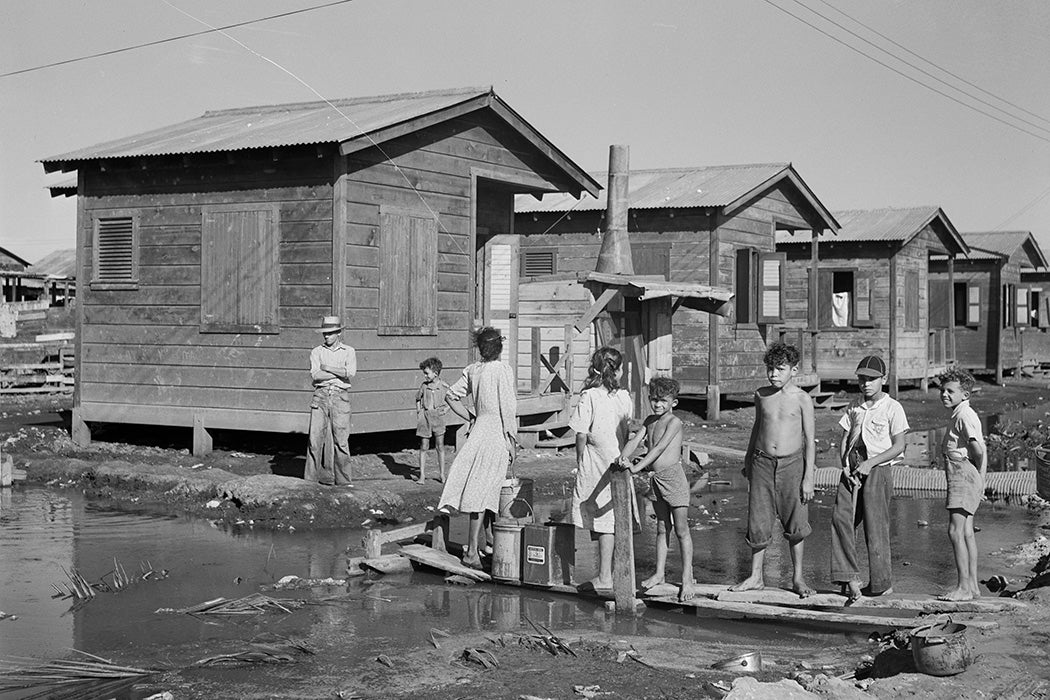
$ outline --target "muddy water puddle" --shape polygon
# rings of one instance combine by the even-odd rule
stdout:
[[[201,520],[155,512],[118,510],[72,492],[28,488],[0,492],[0,610],[18,617],[0,621],[0,657],[59,658],[75,648],[132,665],[185,670],[123,697],[138,698],[181,683],[180,697],[207,697],[194,684],[210,682],[212,688],[236,684],[263,693],[269,683],[287,692],[302,683],[336,689],[351,668],[374,667],[379,653],[394,659],[429,645],[430,629],[438,628],[454,635],[532,632],[526,618],[562,634],[606,633],[690,640],[726,646],[759,647],[769,654],[790,656],[851,643],[862,645],[864,634],[696,618],[676,611],[651,609],[635,619],[611,616],[596,602],[534,591],[490,586],[447,586],[439,576],[421,572],[376,579],[355,578],[345,587],[275,593],[268,587],[285,575],[344,578],[346,545],[360,541],[360,530],[283,533],[225,530]],[[897,498],[892,532],[896,585],[901,592],[946,588],[953,575],[941,501]],[[740,485],[708,488],[692,511],[698,581],[730,582],[747,574],[750,556],[745,545],[746,493]],[[226,620],[154,612],[161,608],[181,608],[219,597],[238,598],[258,592],[311,602],[290,614],[272,613]],[[194,662],[207,656],[244,651],[250,641],[270,642],[282,638],[303,639],[319,653],[286,665],[193,669]],[[93,582],[112,571],[114,558],[132,575],[145,566],[167,577],[135,582],[119,593],[99,593],[92,601],[71,612],[69,600],[53,598],[50,584],[67,581],[64,571],[75,568]],[[979,513],[981,552],[1031,539],[1036,523],[1017,508],[990,505]],[[831,498],[825,493],[813,508],[814,535],[807,542],[807,570],[812,584],[826,586]],[[654,523],[646,517],[643,534],[635,538],[639,575],[652,567]],[[787,580],[791,565],[785,547],[778,544],[766,556],[770,582]],[[537,505],[541,518],[565,509],[563,499]],[[982,558],[982,577],[996,572],[994,561]],[[672,552],[670,575],[677,579],[678,561]],[[917,520],[929,521],[929,528],[916,527]]]

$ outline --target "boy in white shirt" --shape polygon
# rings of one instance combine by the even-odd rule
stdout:
[[[902,405],[882,391],[886,376],[886,366],[880,357],[872,355],[861,359],[856,371],[862,397],[850,404],[839,423],[843,431],[840,446],[840,458],[843,471],[838,487],[832,521],[831,579],[841,585],[843,594],[852,602],[864,595],[877,596],[892,593],[890,550],[890,518],[889,507],[893,491],[891,466],[899,462],[905,447],[905,437],[909,427]],[[856,527],[863,521],[869,561],[869,584],[862,589],[856,551]]]

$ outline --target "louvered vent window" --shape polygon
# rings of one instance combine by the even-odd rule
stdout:
[[[556,255],[554,250],[527,250],[522,252],[521,257],[521,269],[520,273],[522,277],[530,277],[556,274]]]
[[[96,218],[93,259],[94,267],[92,279],[94,283],[123,285],[134,285],[137,281],[136,220],[134,216],[114,216]]]

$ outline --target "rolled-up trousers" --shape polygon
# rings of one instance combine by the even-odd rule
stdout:
[[[890,506],[893,490],[891,465],[881,465],[876,467],[856,485],[844,473],[839,482],[832,519],[831,581],[842,583],[860,580],[856,543],[856,528],[863,522],[868,556],[870,590],[873,595],[880,594],[892,586],[892,575],[890,555]]]

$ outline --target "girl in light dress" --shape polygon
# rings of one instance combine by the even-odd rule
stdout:
[[[443,512],[469,513],[468,542],[462,559],[466,566],[481,569],[479,546],[481,528],[485,520],[492,518],[498,509],[500,490],[516,452],[516,392],[512,368],[499,359],[503,348],[503,339],[498,329],[486,326],[475,333],[475,343],[482,359],[465,368],[462,375],[448,390],[446,401],[452,411],[468,422],[473,421],[468,438],[456,454],[441,496],[438,509]],[[476,414],[471,417],[460,400],[471,393]]]
[[[611,470],[628,438],[629,422],[633,413],[633,404],[629,393],[620,387],[619,382],[622,375],[622,354],[614,348],[602,347],[593,354],[588,378],[568,426],[576,432],[577,470],[572,500],[572,519],[575,526],[590,530],[598,540],[599,558],[599,574],[589,584],[595,589],[611,589],[614,521],[611,482]]]

